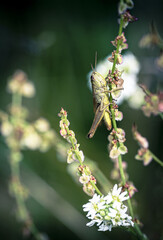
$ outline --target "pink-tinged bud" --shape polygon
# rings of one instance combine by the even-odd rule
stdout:
[[[125,42],[127,41],[124,35],[124,31],[121,35],[121,36],[118,35],[115,39],[114,41],[111,41],[112,45],[116,47],[117,48],[118,43],[119,45],[119,49],[120,53],[123,49],[127,49],[128,48],[128,44]]]
[[[116,64],[121,64],[122,62],[122,55],[120,53],[116,53],[115,49],[112,53],[112,56],[108,58],[108,61],[113,62],[114,62],[115,57],[115,55],[117,59]]]
[[[145,116],[149,117],[151,114],[158,115],[163,109],[162,110],[163,106],[162,108],[163,102],[163,93],[156,94],[152,94],[146,87],[147,86],[141,85],[140,86],[143,90],[145,94],[146,94],[144,98],[145,102],[143,106],[142,107],[143,113],[144,111]]]
[[[63,127],[60,131],[60,135],[65,138],[66,138],[67,134],[67,130],[64,128]]]
[[[149,146],[149,144],[146,138],[142,137],[141,135],[137,130],[137,128],[135,124],[134,124],[132,128],[133,134],[135,139],[139,144],[142,148],[148,148]]]
[[[68,127],[70,125],[70,121],[69,123],[68,119],[61,119],[59,124],[61,129],[62,128],[64,127],[64,129],[66,125]]]
[[[81,165],[79,165],[77,169],[77,170],[80,176],[81,175],[85,172],[83,171],[85,166]]]
[[[122,87],[123,87],[124,80],[122,78],[118,78],[117,82],[116,83],[117,87],[121,88]]]
[[[149,150],[147,149],[142,148],[138,150],[138,154],[134,157],[138,160],[142,160],[145,167],[146,166],[152,161],[152,156]]]
[[[136,138],[140,146],[144,148],[148,148],[149,146],[149,144],[146,138],[142,137],[137,131]]]
[[[96,184],[96,179],[92,174],[90,177],[90,180]]]
[[[127,182],[124,186],[124,188],[128,190],[129,195],[130,199],[135,193],[135,192],[139,192],[138,191],[135,186],[134,186],[132,182]]]
[[[57,115],[60,117],[64,116],[67,117],[67,113],[62,107],[61,110],[59,114]]]
[[[135,17],[130,14],[129,11],[126,11],[123,15],[123,23],[124,23],[123,27],[125,28],[127,26],[129,22],[133,22],[138,20],[139,19]]]
[[[120,110],[119,112],[117,108],[114,112],[115,114],[115,120],[117,121],[121,121],[123,118],[123,114]]]

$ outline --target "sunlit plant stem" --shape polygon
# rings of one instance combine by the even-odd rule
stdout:
[[[124,171],[122,165],[122,157],[120,154],[118,157],[118,161],[120,173],[122,181],[122,184],[125,185],[126,183],[126,181]],[[116,52],[112,68],[112,75],[115,72],[117,60],[118,52],[119,54],[120,41],[118,41],[117,45]],[[146,236],[144,236],[139,227],[137,223],[135,223],[134,226],[136,232],[140,240],[141,239],[143,240],[147,239]],[[117,131],[117,126],[115,118],[114,109],[113,110],[112,105],[111,103],[110,108],[112,116],[112,121],[114,130]],[[128,205],[130,213],[133,219],[134,219],[134,214],[130,198],[126,201],[128,201]],[[120,23],[119,28],[119,36],[121,36],[123,28],[123,16],[121,15]],[[110,93],[110,103],[114,102],[113,101],[112,95]],[[117,147],[119,147],[119,142],[117,142]]]

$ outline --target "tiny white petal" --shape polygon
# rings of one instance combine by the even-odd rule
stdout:
[[[91,227],[92,226],[97,222],[94,220],[93,220],[89,222],[85,225]]]

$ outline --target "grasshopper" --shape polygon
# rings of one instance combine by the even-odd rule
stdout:
[[[111,103],[109,102],[108,93],[119,90],[121,90],[124,88],[117,88],[110,91],[109,91],[107,87],[107,83],[104,77],[99,73],[95,71],[93,71],[91,76],[91,80],[93,95],[93,99],[95,115],[91,128],[88,134],[88,138],[92,138],[94,135],[96,130],[100,123],[103,118],[108,130],[111,130],[112,126],[111,116],[110,113],[109,106]]]
[[[107,87],[107,84],[105,78],[99,73],[95,71],[93,71],[91,76],[91,80],[93,95],[93,101],[94,105],[95,115],[91,128],[88,134],[88,138],[92,138],[94,135],[96,130],[100,123],[103,118],[104,120],[104,121],[108,130],[111,130],[112,126],[111,118],[109,108],[110,103],[109,101],[108,94],[106,93],[110,92]]]

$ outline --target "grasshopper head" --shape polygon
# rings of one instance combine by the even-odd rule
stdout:
[[[98,88],[105,87],[106,85],[106,81],[104,77],[99,73],[95,71],[93,71],[91,75],[91,82],[93,87]]]

